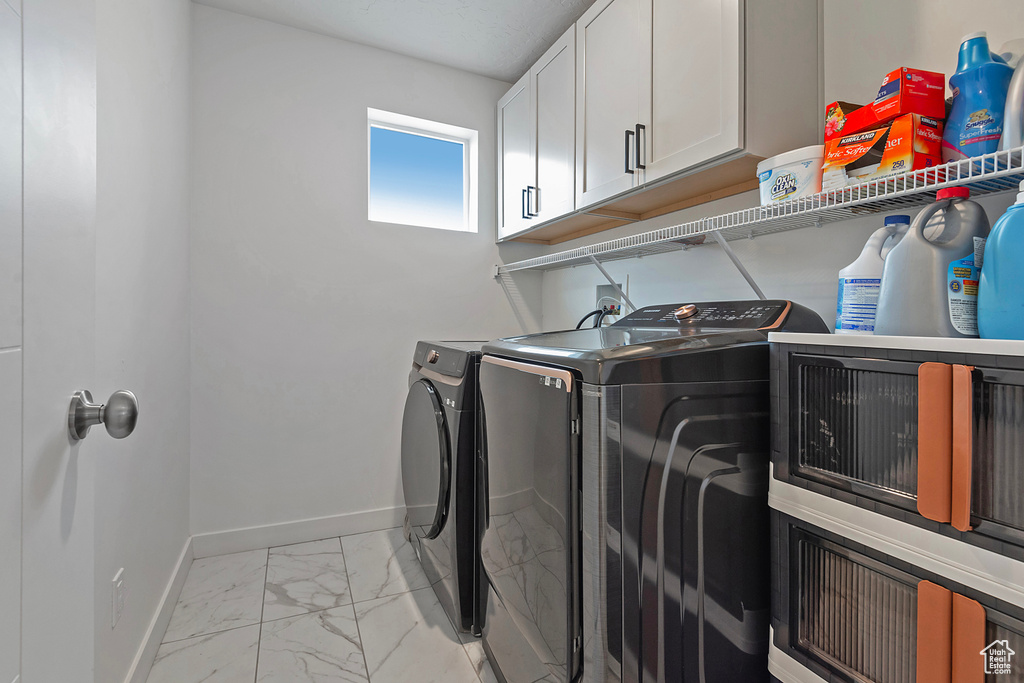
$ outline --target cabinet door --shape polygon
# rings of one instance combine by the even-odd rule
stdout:
[[[542,222],[567,214],[575,208],[575,26],[572,26],[531,69],[532,90],[536,120],[535,127],[535,147],[537,194],[532,208],[538,213],[537,222]]]
[[[635,132],[639,119],[640,93],[649,89],[649,82],[642,80],[645,60],[640,51],[641,2],[650,0],[598,0],[577,22],[576,192],[577,206],[581,208],[629,189],[642,183],[641,172],[636,170],[635,147]]]
[[[530,217],[527,202],[527,190],[536,185],[532,151],[532,128],[530,74],[526,73],[498,103],[498,152],[499,156],[498,175],[499,196],[498,207],[498,238],[501,239],[529,228],[534,221]]]
[[[699,165],[740,149],[743,145],[743,14],[740,0],[644,0],[640,52],[645,57],[639,81],[650,86],[641,102],[642,144],[645,156],[640,162],[646,166],[646,181]]]

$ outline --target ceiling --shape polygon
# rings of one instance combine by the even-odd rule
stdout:
[[[527,70],[543,53],[583,12],[594,0],[195,0],[203,4],[383,49],[512,83]]]

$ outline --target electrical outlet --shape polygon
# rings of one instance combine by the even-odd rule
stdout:
[[[596,288],[596,308],[609,311],[606,315],[620,315],[622,311],[621,299],[617,290],[609,284],[605,285],[598,285]],[[619,290],[622,290],[622,285],[618,284]]]
[[[120,568],[112,580],[112,628],[115,628],[120,618],[124,608],[127,595],[127,588],[125,580],[125,572],[124,568]]]

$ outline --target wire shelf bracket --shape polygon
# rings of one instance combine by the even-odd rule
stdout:
[[[754,280],[726,240],[722,235],[720,231],[710,233],[718,243],[748,284],[753,290],[760,300],[765,300],[766,298],[763,292]]]

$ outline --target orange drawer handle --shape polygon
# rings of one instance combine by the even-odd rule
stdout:
[[[917,504],[918,510],[924,517],[940,522],[947,523],[951,521],[952,470],[952,414],[953,380],[952,368],[949,364],[931,362],[920,365],[918,375],[918,477]]]
[[[952,607],[952,683],[985,683],[985,667],[982,652],[986,646],[986,613],[984,608],[979,602],[954,593]],[[929,680],[918,677],[918,681]]]
[[[973,458],[973,366],[953,365],[952,370],[952,488],[951,521],[953,526],[961,531],[968,531],[972,528],[970,523]]]
[[[920,683],[951,683],[952,659],[951,646],[952,640],[953,606],[953,593],[947,589],[923,579],[917,585],[917,669],[916,680]]]

